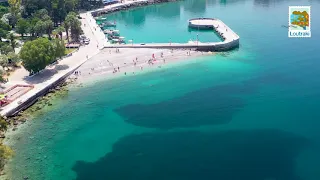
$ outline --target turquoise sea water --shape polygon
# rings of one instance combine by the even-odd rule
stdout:
[[[232,1],[186,0],[186,1],[139,8],[134,10],[113,14],[108,18],[116,20],[122,35],[137,42],[165,42],[169,39],[178,42],[187,42],[199,33],[200,41],[218,40],[211,32],[189,32],[187,28],[187,19],[197,17],[216,17],[222,20],[241,36],[241,44],[239,49],[227,53],[190,60],[150,73],[100,82],[94,85],[80,88],[70,88],[69,95],[55,102],[55,107],[45,111],[20,128],[19,133],[10,137],[16,155],[9,165],[9,173],[14,180],[27,176],[32,180],[57,179],[97,180],[106,179],[116,180],[139,179],[168,179],[180,180],[193,179],[242,180],[320,180],[320,153],[320,110],[320,57],[318,53],[320,36],[320,1],[274,1],[262,0]],[[280,26],[288,23],[288,5],[312,5],[312,38],[300,39],[291,39],[287,37],[287,29]]]

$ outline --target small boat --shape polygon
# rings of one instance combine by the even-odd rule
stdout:
[[[117,36],[121,34],[120,33],[119,30],[114,30],[113,29],[112,34]]]
[[[113,30],[112,30],[107,29],[103,31],[105,35],[106,34],[111,35],[113,34]]]
[[[119,42],[121,43],[125,43],[125,37],[119,37]]]
[[[109,35],[108,34],[108,38],[107,36],[108,40],[116,39],[119,39],[119,36]]]
[[[107,21],[102,24],[106,27],[116,27],[116,24],[108,21]]]
[[[121,41],[118,39],[112,39],[112,43],[119,43]]]
[[[99,21],[103,21],[107,19],[108,18],[98,18],[95,20]]]

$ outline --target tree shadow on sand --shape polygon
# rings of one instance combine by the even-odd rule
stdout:
[[[58,73],[59,71],[68,69],[70,67],[67,65],[54,65],[56,66],[52,69],[45,69],[40,72],[39,73],[32,76],[28,76],[24,77],[24,79],[27,83],[32,84],[37,84],[42,83],[46,81],[51,79],[54,75]]]
[[[306,138],[282,131],[266,129],[259,130],[233,130],[215,133],[187,132],[153,133],[147,133],[136,135],[128,136],[120,140],[113,146],[113,150],[100,159],[95,162],[89,162],[77,161],[73,168],[77,175],[77,180],[85,180],[89,179],[94,180],[108,179],[127,180],[133,179],[146,180],[181,180],[213,180],[211,179],[223,180],[302,180],[295,174],[295,159],[303,149],[307,147],[310,143]]]

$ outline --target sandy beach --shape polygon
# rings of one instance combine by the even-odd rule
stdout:
[[[188,60],[188,59],[207,55],[213,55],[213,53],[193,51],[187,50],[179,50],[157,49],[127,49],[119,49],[119,52],[116,52],[116,49],[104,49],[98,54],[91,58],[85,63],[77,69],[78,74],[74,73],[70,78],[72,79],[76,78],[78,83],[87,83],[93,80],[102,79],[107,79],[114,78],[127,75],[133,75],[138,74],[155,69],[164,68],[170,64]]]

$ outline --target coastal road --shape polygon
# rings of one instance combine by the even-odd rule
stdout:
[[[75,69],[85,62],[87,59],[99,53],[100,49],[104,47],[105,40],[103,32],[100,31],[91,15],[88,13],[84,13],[79,15],[84,19],[81,19],[82,25],[82,29],[86,37],[90,38],[90,44],[85,46],[80,47],[78,51],[73,53],[71,56],[61,59],[58,64],[49,66],[40,73],[30,77],[29,78],[28,73],[23,67],[15,72],[9,77],[9,82],[5,84],[5,88],[8,88],[16,84],[30,84],[34,85],[34,89],[23,95],[8,105],[2,108],[1,115],[5,115],[20,104],[33,96],[51,84]]]

